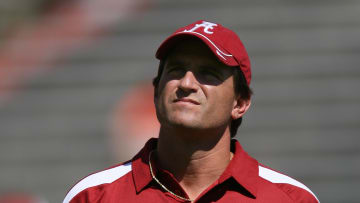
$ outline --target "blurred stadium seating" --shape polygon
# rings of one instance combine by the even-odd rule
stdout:
[[[189,0],[177,1],[156,0],[52,1],[39,0],[27,1],[14,0],[0,2],[0,195],[10,191],[27,191],[32,194],[36,194],[51,202],[60,202],[70,187],[83,176],[129,158],[137,151],[149,136],[156,136],[156,131],[147,130],[140,119],[151,114],[152,97],[143,91],[151,89],[151,79],[156,74],[158,62],[154,57],[155,50],[164,38],[178,27],[200,19],[221,23],[235,30],[244,42],[252,59],[253,71],[252,87],[255,93],[252,108],[246,116],[237,137],[248,152],[263,162],[300,180],[310,187],[323,203],[345,203],[358,202],[360,179],[360,96],[356,89],[360,87],[360,1],[348,0],[320,0],[316,1],[274,0],[265,1],[255,0],[193,1]],[[143,114],[131,115],[131,104],[138,97],[148,111]],[[145,136],[140,138],[134,135],[139,132],[128,128],[127,121],[142,124]]]

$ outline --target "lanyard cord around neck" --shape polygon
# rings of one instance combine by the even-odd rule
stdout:
[[[149,161],[148,165],[149,163],[150,172],[152,177],[163,189],[171,194],[176,197],[183,200],[192,202],[195,200],[191,200],[191,199],[180,196],[171,191],[157,179],[153,172],[152,166],[151,163],[151,156],[154,150],[149,153]]]

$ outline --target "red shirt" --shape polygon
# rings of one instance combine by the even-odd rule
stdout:
[[[238,141],[232,140],[231,145],[231,149],[234,155],[226,169],[217,181],[216,181],[200,194],[194,202],[202,203],[215,202],[228,203],[245,202],[270,203],[290,202],[315,203],[319,202],[314,194],[303,184],[287,176],[273,170],[259,163],[245,152]],[[137,202],[141,203],[150,202],[160,202],[172,203],[187,202],[176,197],[162,189],[161,186],[152,179],[148,163],[150,151],[156,148],[157,139],[153,138],[147,142],[145,146],[132,160],[97,173],[88,176],[80,181],[72,188],[64,199],[63,203],[88,203],[103,202],[107,203],[128,202]],[[188,197],[185,192],[169,172],[158,169],[154,169],[155,176],[170,190],[183,197]]]

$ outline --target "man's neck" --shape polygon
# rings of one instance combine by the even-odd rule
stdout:
[[[224,171],[229,163],[231,158],[230,145],[230,134],[228,128],[219,132],[202,132],[204,133],[184,130],[166,130],[161,127],[157,149],[157,160],[161,168],[165,169],[171,172],[192,200],[196,198],[196,197],[216,180],[217,180]]]

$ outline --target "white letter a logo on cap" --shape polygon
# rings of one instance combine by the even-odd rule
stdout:
[[[213,32],[208,30],[214,29],[214,26],[217,26],[217,24],[205,21],[204,21],[200,24],[195,24],[195,25],[192,29],[188,30],[184,30],[183,32],[193,32],[198,29],[198,28],[203,27],[203,31],[208,34],[213,34]]]

